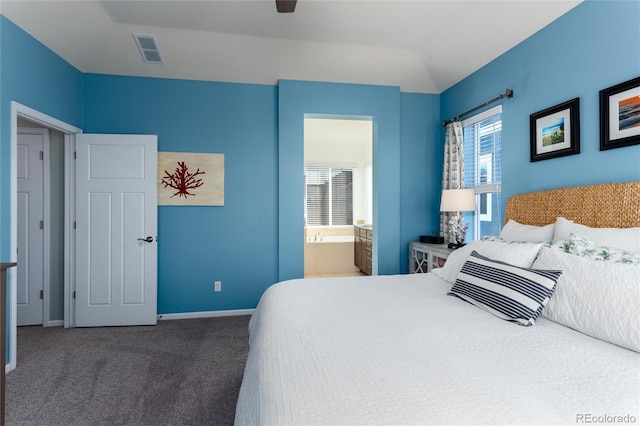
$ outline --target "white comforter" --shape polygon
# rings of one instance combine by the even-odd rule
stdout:
[[[640,420],[640,354],[590,337],[542,318],[533,327],[524,327],[501,320],[457,298],[446,295],[450,285],[432,274],[285,281],[270,287],[262,298],[250,323],[250,350],[236,412],[236,425],[383,424],[574,424],[593,423],[600,416],[607,416],[610,423],[617,416]]]

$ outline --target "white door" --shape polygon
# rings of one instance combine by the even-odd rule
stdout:
[[[45,129],[22,130],[18,132],[17,153],[17,179],[18,229],[17,236],[18,240],[17,273],[17,326],[43,325],[44,269],[44,165],[43,157],[44,144],[48,134]]]
[[[151,135],[115,135],[77,134],[76,139],[76,262],[75,326],[142,325],[157,324],[157,138]]]

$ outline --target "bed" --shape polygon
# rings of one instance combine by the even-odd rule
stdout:
[[[543,424],[634,423],[640,419],[640,186],[640,181],[547,191],[512,197],[507,201],[504,230],[499,236],[473,242],[451,254],[444,267],[429,274],[289,280],[273,285],[264,294],[250,322],[250,349],[236,410],[235,425],[386,424]],[[464,284],[476,279],[485,282],[488,269],[521,276],[544,275],[541,282],[551,288],[531,318],[512,317],[480,297],[477,302],[465,300]]]

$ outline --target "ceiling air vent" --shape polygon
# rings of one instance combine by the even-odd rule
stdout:
[[[143,59],[145,63],[156,64],[164,64],[164,60],[158,46],[157,41],[155,35],[133,33],[134,38],[139,49]]]

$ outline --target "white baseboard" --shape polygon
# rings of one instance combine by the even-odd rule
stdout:
[[[50,320],[46,322],[46,327],[55,327],[64,326],[64,320]]]
[[[11,371],[12,371],[11,366],[10,364],[5,364],[5,374]]]
[[[178,313],[162,314],[158,315],[158,320],[165,320],[188,319],[199,318],[218,317],[233,316],[252,315],[255,309],[239,309],[237,310],[209,311]]]

